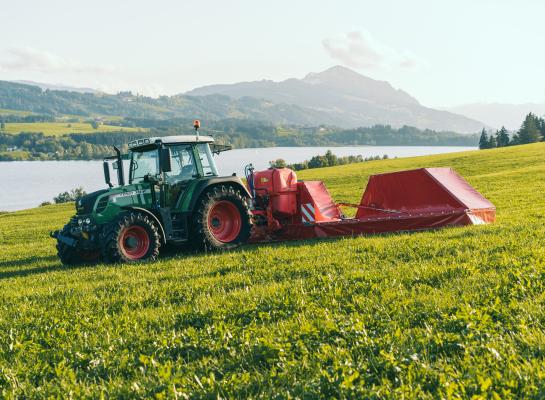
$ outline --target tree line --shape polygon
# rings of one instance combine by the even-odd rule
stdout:
[[[87,160],[100,159],[113,153],[111,143],[105,140],[106,143],[89,143],[84,136],[89,135],[91,140],[94,134],[73,134],[54,137],[46,136],[42,133],[25,132],[15,135],[0,133],[0,161],[21,161],[44,160]],[[110,133],[113,137],[118,134],[117,140],[124,140],[120,137],[127,132]],[[126,150],[126,143],[130,137],[127,134],[124,149]]]
[[[501,147],[539,142],[545,140],[545,119],[530,112],[525,118],[520,127],[513,135],[510,135],[506,128],[502,126],[503,127],[494,133],[488,134],[484,127],[481,133],[479,141],[479,149],[487,149]]]
[[[385,124],[348,130],[332,127],[313,127],[285,126],[281,127],[265,122],[231,119],[226,120],[208,121],[200,134],[213,136],[219,144],[229,144],[236,148],[268,147],[281,146],[291,147],[312,146],[365,145],[444,145],[475,146],[478,135],[462,135],[450,132],[438,132],[408,127],[394,128]],[[112,154],[112,144],[126,150],[129,141],[139,138],[185,134],[195,134],[191,129],[180,129],[180,126],[191,126],[191,120],[158,121],[155,127],[151,121],[133,119],[126,123],[143,125],[151,130],[144,132],[109,132],[75,133],[58,136],[46,136],[42,133],[26,132],[14,135],[0,132],[0,161],[33,160],[86,160],[99,159]]]
[[[362,155],[353,155],[337,157],[331,150],[327,150],[325,154],[313,156],[310,160],[306,160],[299,163],[289,164],[283,159],[279,159],[269,162],[270,168],[284,168],[286,167],[296,171],[302,170],[335,166],[384,159],[389,159],[388,155],[363,157]]]
[[[55,122],[55,117],[51,115],[41,115],[37,114],[25,115],[8,114],[4,115],[0,115],[0,129],[5,129],[5,123],[32,123]]]

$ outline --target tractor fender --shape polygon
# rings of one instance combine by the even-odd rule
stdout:
[[[141,212],[149,216],[157,223],[161,233],[163,243],[166,243],[166,236],[163,224],[157,216],[150,211],[146,209],[138,207],[121,207],[125,210],[132,210],[136,211]]]
[[[226,177],[220,177],[204,180],[199,183],[195,189],[192,197],[189,204],[189,211],[193,211],[195,207],[202,194],[212,187],[217,186],[222,184],[229,185],[233,186],[241,190],[241,192],[249,198],[252,197],[250,193],[239,177],[233,176],[228,176]]]

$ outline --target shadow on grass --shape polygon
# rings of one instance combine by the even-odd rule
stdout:
[[[52,262],[59,259],[55,256],[32,256],[24,258],[15,260],[0,261],[0,268],[9,267],[18,267],[25,266],[31,263],[39,263]]]
[[[364,238],[393,237],[404,235],[414,235],[425,232],[430,232],[439,231],[436,229],[423,229],[425,230],[411,231],[388,232],[360,235],[354,235],[327,237],[319,237],[306,239],[275,240],[253,243],[247,243],[235,249],[224,251],[208,252],[196,250],[188,245],[167,245],[163,248],[162,246],[159,258],[161,260],[167,260],[179,258],[181,256],[196,256],[209,255],[228,254],[230,253],[235,254],[250,250],[256,250],[262,248],[273,249],[279,247],[291,247],[314,246],[326,243],[335,243],[343,240],[350,239]]]
[[[275,241],[247,244],[233,250],[224,252],[237,254],[246,251],[252,251],[263,248],[272,249],[279,247],[290,247],[295,248],[305,246],[316,246],[326,243],[335,243],[346,239],[366,237],[372,238],[381,237],[394,237],[408,234],[412,236],[425,232],[440,231],[433,229],[425,229],[427,230],[411,231],[389,232],[365,235],[343,236],[297,240]],[[7,279],[57,271],[62,271],[79,269],[97,265],[92,263],[71,265],[62,265],[55,255],[45,257],[33,256],[22,259],[11,261],[0,261],[0,269],[7,267],[24,267],[32,263],[56,263],[52,266],[41,266],[34,268],[23,269],[4,271],[0,271],[0,280]],[[187,245],[174,246],[168,245],[161,249],[159,260],[165,260],[165,261],[187,257],[222,254],[222,252],[209,253],[196,250]],[[453,239],[459,236],[471,236],[477,233],[470,231],[455,232],[451,230]],[[229,273],[229,269],[222,268],[219,274],[222,275]],[[214,271],[207,274],[217,274],[219,271]],[[481,234],[483,230],[479,230]],[[447,227],[440,230],[449,228]]]
[[[34,268],[10,270],[6,271],[0,271],[0,280],[33,275],[57,271],[78,269],[90,266],[90,264],[82,264],[66,266],[61,264],[56,256],[51,256],[43,257],[34,256],[12,261],[4,261],[0,262],[0,268],[7,267],[24,267],[32,263],[55,263],[55,265],[49,266],[39,266]]]

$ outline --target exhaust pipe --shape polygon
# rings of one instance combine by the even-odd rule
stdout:
[[[121,154],[121,152],[117,146],[113,146],[114,149],[116,153],[118,167],[117,170],[119,186],[123,186],[125,185],[124,174],[123,164]]]

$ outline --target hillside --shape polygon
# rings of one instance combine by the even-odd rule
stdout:
[[[370,173],[420,167],[452,166],[498,207],[497,224],[414,233],[248,246],[229,254],[172,254],[153,264],[62,268],[54,254],[54,242],[47,235],[50,230],[61,227],[73,212],[73,205],[54,206],[0,215],[0,346],[0,397],[65,397],[69,391],[74,398],[123,397],[192,398],[313,398],[320,396],[336,398],[542,398],[545,394],[545,336],[543,332],[545,288],[545,199],[545,143],[492,150],[372,162],[300,172],[300,179],[324,179],[337,201],[357,201]]]
[[[43,90],[38,86],[0,81],[0,109],[10,109],[52,115],[70,114],[76,116],[115,116],[152,119],[195,118],[206,120],[237,119],[303,126],[329,125],[344,128],[367,127],[379,124],[396,127],[411,126],[423,129],[464,133],[476,133],[483,127],[483,123],[455,114],[424,107],[415,99],[403,91],[394,89],[389,83],[371,79],[346,68],[337,66],[320,73],[310,74],[303,79],[290,79],[280,82],[265,81],[241,83],[230,85],[214,85],[196,89],[184,94],[152,98],[125,92],[113,95],[65,90]]]
[[[57,84],[51,84],[39,82],[23,80],[17,80],[12,82],[39,87],[44,90],[52,90],[65,91],[83,93],[100,93],[100,91],[91,88],[79,87],[69,86]]]
[[[331,123],[338,126],[350,127],[367,126],[378,124],[388,124],[396,127],[407,125],[423,129],[447,130],[465,133],[473,133],[483,128],[483,123],[460,115],[424,107],[414,98],[402,90],[395,89],[387,82],[374,80],[342,66],[336,66],[319,73],[312,73],[301,79],[289,79],[279,82],[268,80],[221,85],[213,85],[195,89],[185,94],[192,96],[202,96],[218,94],[225,95],[235,99],[250,97],[269,100],[275,103],[290,104],[320,112],[319,123]]]
[[[4,129],[0,129],[0,133],[17,134],[23,132],[40,132],[47,136],[57,136],[74,133],[86,133],[109,132],[138,132],[145,131],[146,129],[127,127],[122,127],[104,124],[99,125],[95,130],[90,123],[83,123],[79,122],[75,123],[45,122],[43,123],[6,123]]]
[[[89,116],[145,118],[150,119],[165,119],[178,118],[212,120],[228,118],[248,119],[258,121],[267,121],[282,124],[295,122],[300,125],[315,126],[319,114],[318,112],[284,104],[274,104],[269,101],[248,98],[233,100],[226,96],[218,95],[195,97],[181,95],[171,96],[163,96],[157,99],[124,92],[116,95],[85,93],[57,90],[43,90],[39,87],[4,81],[0,81],[0,109],[7,109],[51,115],[58,115]]]

